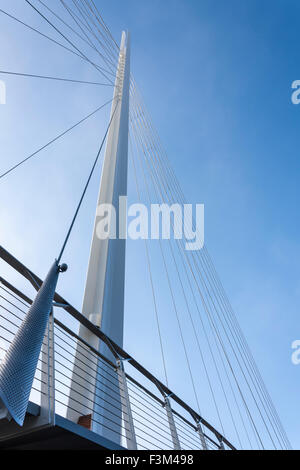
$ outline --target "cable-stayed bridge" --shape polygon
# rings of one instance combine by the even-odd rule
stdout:
[[[49,148],[106,108],[111,108],[95,157],[82,183],[82,190],[64,240],[58,248],[57,257],[43,280],[20,260],[3,247],[0,251],[3,268],[0,287],[0,336],[1,340],[0,389],[0,447],[31,448],[81,448],[206,450],[290,448],[288,439],[206,247],[195,251],[185,250],[186,238],[150,241],[141,234],[156,337],[152,341],[160,352],[161,378],[124,348],[125,264],[130,265],[130,258],[126,252],[126,237],[122,231],[120,200],[127,197],[131,176],[136,192],[135,201],[149,206],[153,203],[183,206],[187,202],[134,78],[130,59],[131,41],[129,32],[123,32],[120,46],[111,32],[94,0],[63,0],[52,2],[25,0],[24,4],[41,24],[37,27],[1,8],[1,17],[23,28],[29,33],[75,57],[80,65],[91,68],[95,74],[96,80],[80,80],[72,77],[30,73],[26,71],[1,70],[2,76],[39,81],[75,83],[88,86],[105,87],[112,97],[27,155],[19,157],[11,167],[1,169],[0,183],[32,164]],[[103,239],[98,236],[99,213],[97,209],[94,224],[82,309],[76,309],[59,293],[59,277],[68,269],[64,262],[64,255],[92,180],[98,180],[99,190],[97,207],[108,203],[116,208],[117,236]],[[177,381],[185,380],[186,396],[182,396],[170,382],[174,368]],[[180,223],[175,212],[171,225],[174,232]],[[135,308],[143,317],[146,307],[136,304]],[[149,336],[145,328],[136,335]],[[182,376],[178,363],[184,366],[185,372]],[[33,287],[32,294],[28,293],[28,282]],[[103,159],[100,179],[99,160]],[[13,281],[4,272],[13,273]],[[169,353],[170,344],[173,348],[171,359]],[[156,275],[159,268],[161,274],[158,281]],[[157,360],[158,354],[149,351]]]

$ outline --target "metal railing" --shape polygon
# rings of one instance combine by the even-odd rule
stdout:
[[[31,391],[30,402],[38,404],[46,422],[54,424],[56,415],[70,419],[90,429],[97,425],[109,432],[113,441],[128,449],[171,450],[203,450],[234,449],[233,445],[207,421],[196,412],[126,352],[112,341],[60,296],[56,293],[54,308],[61,308],[65,310],[64,321],[59,320],[53,310],[50,318]],[[2,360],[32,301],[25,295],[0,276],[0,360]],[[42,281],[1,247],[0,256],[34,285],[37,290]],[[97,341],[105,343],[111,353],[112,361],[100,353],[92,345],[77,334],[80,324],[83,324]],[[82,415],[83,408],[87,411]]]

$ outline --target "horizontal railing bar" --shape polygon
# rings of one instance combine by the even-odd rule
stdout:
[[[163,445],[170,445],[168,444],[167,444],[159,439],[156,438],[156,434],[154,437],[152,434],[150,434],[143,429],[142,429],[135,425],[135,427],[134,427],[136,430],[141,432],[147,436],[151,437],[153,440],[158,442]],[[172,447],[172,444],[169,446]]]
[[[160,405],[164,406],[164,402],[154,394],[150,391],[148,390],[141,384],[137,381],[131,376],[127,373],[126,372],[126,377],[134,384],[139,388],[143,390],[144,392],[155,400],[160,403]]]
[[[13,337],[16,333],[11,331],[2,325],[1,324],[0,329],[3,329],[8,332],[8,333],[13,335]],[[8,340],[8,342],[12,342],[10,341]]]
[[[180,441],[183,443],[185,442],[186,443],[193,446],[194,447],[200,447],[199,435],[196,434],[195,439],[189,440],[189,438],[179,430],[177,426],[176,427],[177,433]],[[198,436],[198,440],[197,438]]]
[[[15,295],[13,294],[8,290],[1,285],[1,277],[0,280],[0,289],[1,289],[16,300],[29,309],[30,305],[27,304],[29,303],[26,303],[21,300]]]
[[[1,332],[1,328],[2,328],[10,334],[13,335],[17,334],[9,330],[2,325],[0,325],[0,330]],[[0,335],[0,339],[2,339],[2,340],[7,342],[9,345],[11,342],[12,341],[8,339],[3,336]],[[42,346],[46,346],[46,344],[44,340],[43,339]],[[5,319],[7,321],[10,323],[11,323],[9,320]],[[13,324],[13,323],[11,324],[15,326],[17,326]],[[38,360],[41,361],[41,359]],[[1,318],[1,314],[0,316]]]
[[[41,395],[46,395],[42,392],[40,391],[42,390],[39,390],[33,386],[32,385],[32,390],[33,390]]]
[[[28,313],[26,312],[13,303],[4,296],[0,294],[0,298],[1,298],[11,305],[18,310],[24,314]]]
[[[15,323],[10,319],[0,314],[0,315],[4,320],[12,325],[17,328],[19,328],[20,325],[19,325]],[[0,308],[2,308],[11,315],[16,317],[17,318],[22,322],[23,320],[18,317],[14,312],[12,312],[1,304],[0,303]]]
[[[140,436],[141,435],[136,434],[136,437],[143,440],[144,441],[148,442],[151,446],[155,445],[156,446],[158,450],[166,450],[162,448],[150,441],[144,437]],[[148,450],[150,450],[149,447]]]
[[[148,418],[149,416],[154,419],[155,419],[155,422],[149,420],[151,423],[157,425],[157,423],[161,424],[164,428],[159,428],[163,431],[167,430],[168,434],[170,431],[170,430],[167,420],[167,416],[165,421],[166,422],[164,422],[159,419],[160,417],[157,415],[150,414],[145,411],[134,403],[132,405],[132,413],[144,419],[150,419]],[[146,415],[146,417],[142,415],[135,410],[137,409],[141,411]]]
[[[137,409],[141,411],[147,416],[147,419],[149,419],[148,416],[149,417],[153,418],[153,414],[151,414],[147,413],[144,409],[136,405],[136,403],[132,403],[132,410],[133,414],[136,414],[144,418],[145,417],[141,415],[135,410]],[[169,433],[169,426],[167,423],[167,417],[165,417],[165,425],[164,422],[157,419],[158,416],[161,417],[158,415],[156,414],[156,422],[158,422],[164,426],[168,431]],[[147,407],[143,407],[150,411],[152,411]],[[157,423],[152,423],[155,424]],[[140,401],[139,403],[141,403]]]
[[[194,427],[184,427],[177,421],[179,420],[174,419],[177,428],[183,432],[188,433],[187,436],[192,436],[190,437],[195,438],[197,435],[198,437],[198,429],[194,429]]]
[[[96,365],[96,369],[89,367],[89,366],[86,362],[79,358],[77,358],[79,362],[80,362],[86,366],[88,366],[92,371],[97,373],[97,371],[102,370],[110,377],[114,380],[115,378],[116,384],[114,384],[120,388],[120,386],[117,382],[118,378],[117,377],[116,371],[113,372],[115,372],[114,376],[108,369],[104,369],[104,368],[100,369],[99,364],[95,363],[94,361],[90,361],[95,367]],[[72,352],[68,351],[55,341],[55,345],[60,348],[65,350],[70,356],[72,356],[73,360],[75,360],[75,354],[72,354]],[[78,354],[89,360],[89,358],[84,354],[78,350],[77,349]],[[55,337],[55,339],[60,339],[58,340],[64,341],[61,337],[59,337],[56,332]],[[107,364],[103,363],[102,364],[102,365],[107,366]],[[70,367],[67,369],[71,371]],[[60,356],[64,357],[61,353]],[[70,344],[65,341],[64,345],[65,343]]]
[[[0,275],[0,283],[4,284],[5,286],[6,287],[13,292],[18,296],[24,300],[30,305],[32,304],[32,300],[15,287],[2,277]]]
[[[159,414],[155,411],[144,404],[144,402],[142,402],[135,397],[136,396],[130,395],[130,399],[133,401],[134,399],[134,402],[132,402],[132,407],[138,407],[136,408],[140,409],[136,404],[136,402],[140,404],[146,409],[150,411],[150,413],[154,414],[162,418],[166,418],[165,413],[161,415]]]
[[[160,434],[158,433],[154,434],[156,435],[150,434],[146,431],[145,430],[140,428],[135,424],[135,430],[139,431],[143,433],[157,441],[161,444],[165,446],[167,445],[168,446],[172,447],[172,443],[170,440],[169,443],[164,442],[156,437],[157,434]],[[145,427],[151,431],[153,431],[153,429],[146,426]],[[163,436],[162,437],[165,439]]]
[[[124,396],[120,393],[119,395],[118,392],[107,385],[106,385],[112,392],[123,397]],[[70,369],[69,369],[59,361],[57,359],[56,362],[69,371],[72,372]],[[73,371],[73,375],[74,374],[75,374],[82,379],[84,378],[77,373],[78,372]],[[95,383],[102,383],[99,380],[95,379]],[[59,352],[56,352],[56,355],[62,356],[61,355]],[[84,370],[79,367],[77,364],[77,368],[82,369],[80,370]],[[94,388],[98,389],[100,388],[96,387]],[[101,376],[102,377],[106,379],[105,377]],[[71,376],[69,379],[71,380]],[[99,373],[98,375],[100,375]]]
[[[128,386],[129,391],[133,393],[130,393],[130,398],[131,398],[141,404],[144,405],[144,403],[145,403],[149,404],[152,408],[146,407],[148,410],[153,412],[153,410],[155,410],[154,412],[161,415],[161,416],[165,416],[165,412],[164,409],[160,410],[154,405],[150,402],[146,400],[145,400],[142,402],[135,397],[137,396],[143,400],[143,397],[137,393],[129,387]]]
[[[177,417],[174,412],[174,419],[177,426],[179,426],[179,428],[188,432],[192,435],[194,436],[194,434],[198,432],[198,429],[191,424],[184,426],[183,427],[183,423],[179,421],[178,417]]]
[[[112,368],[116,369],[116,365],[111,361],[94,348],[82,338],[71,330],[66,326],[58,320],[55,317],[54,321],[58,326],[67,332],[67,333],[75,338],[86,346],[94,353],[99,357],[105,362],[109,364]]]
[[[4,319],[4,320],[12,325],[17,328],[19,328],[20,325],[18,325],[11,320],[8,319],[4,316],[0,314],[0,317]],[[1,304],[0,303],[0,308],[2,308],[22,322],[23,320],[14,313],[9,310],[6,308]]]
[[[191,443],[193,442],[198,443],[199,439],[199,435],[196,430],[195,433],[195,435],[189,435],[184,432],[184,430],[183,430],[176,425],[177,432],[179,437],[183,438],[181,439],[186,439],[188,443],[189,442]],[[199,444],[200,446],[200,443]]]
[[[148,448],[137,442],[138,447],[141,447],[145,450],[150,450]],[[139,450],[139,449],[140,448],[136,449]]]
[[[155,432],[155,435],[153,435],[154,440],[156,435],[156,434],[160,435],[163,439],[166,439],[171,445],[172,443],[171,437],[166,436],[156,431],[158,430],[156,429],[162,429],[157,427],[154,429],[146,424],[145,424],[139,420],[135,417],[134,418],[135,429],[139,429],[141,432],[142,430],[136,426],[136,423],[138,423],[145,427],[147,429]],[[155,425],[155,423],[150,423],[153,424]]]
[[[147,393],[148,392],[143,390],[145,389],[138,386],[134,384],[136,383],[129,381],[128,386],[130,386],[129,388],[132,392],[137,394],[137,395],[143,399],[144,399],[144,396],[146,396],[146,398],[150,400],[153,397]],[[146,402],[150,404],[156,409],[163,413],[164,406],[165,406],[163,401],[157,400],[154,399],[153,402],[151,401],[146,400]],[[143,395],[140,395],[137,391],[141,393]],[[134,387],[133,389],[131,386],[131,385]]]
[[[40,362],[46,365],[47,365],[47,362],[43,361],[39,356],[38,360],[38,364]],[[1,339],[8,342],[10,344],[9,340],[8,340],[0,335],[0,339]],[[0,346],[0,350],[2,350],[6,353],[7,351],[8,350]],[[37,370],[39,370],[38,368]]]

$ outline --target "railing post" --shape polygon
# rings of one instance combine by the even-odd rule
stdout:
[[[40,417],[47,422],[47,424],[55,425],[55,374],[54,351],[54,314],[53,309],[50,314],[42,348],[42,353],[41,360],[42,358],[41,375],[41,408]]]
[[[137,450],[137,444],[136,439],[133,419],[130,401],[128,389],[126,376],[122,359],[117,359],[117,369],[120,391],[121,403],[124,421],[126,437],[127,445],[127,450]]]
[[[199,435],[203,451],[204,450],[208,450],[207,444],[205,438],[202,426],[200,419],[197,423],[197,431]]]
[[[169,397],[165,395],[164,397],[165,407],[167,414],[168,421],[171,435],[173,444],[174,450],[181,450],[181,448],[178,436],[176,427],[172,410],[170,402]]]

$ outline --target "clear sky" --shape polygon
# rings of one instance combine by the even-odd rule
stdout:
[[[299,2],[291,0],[125,0],[105,0],[97,2],[115,37],[120,39],[121,29],[129,29],[132,35],[132,69],[188,201],[205,203],[205,236],[207,245],[293,446],[300,448],[299,417],[300,368],[291,363],[291,342],[300,338],[299,315],[300,282],[299,277],[299,165],[298,148],[300,121],[300,106],[291,104],[291,83],[300,78],[299,45]],[[58,252],[87,174],[104,132],[108,117],[106,109],[25,166],[0,182],[1,244],[42,277]],[[46,82],[2,76],[7,85],[7,104],[0,107],[1,172],[92,111],[111,97],[111,90],[85,85]],[[1,69],[90,80],[100,79],[92,68],[0,14],[0,43]],[[143,363],[161,377],[156,341],[144,331],[156,332],[145,264],[131,244],[128,249],[125,347]],[[98,183],[95,176],[64,257],[71,269],[60,280],[59,291],[80,310],[84,285]],[[12,13],[54,36],[50,28],[21,0],[0,0],[0,8]],[[171,340],[168,356],[173,388],[186,399],[192,401],[175,359],[176,345]]]

